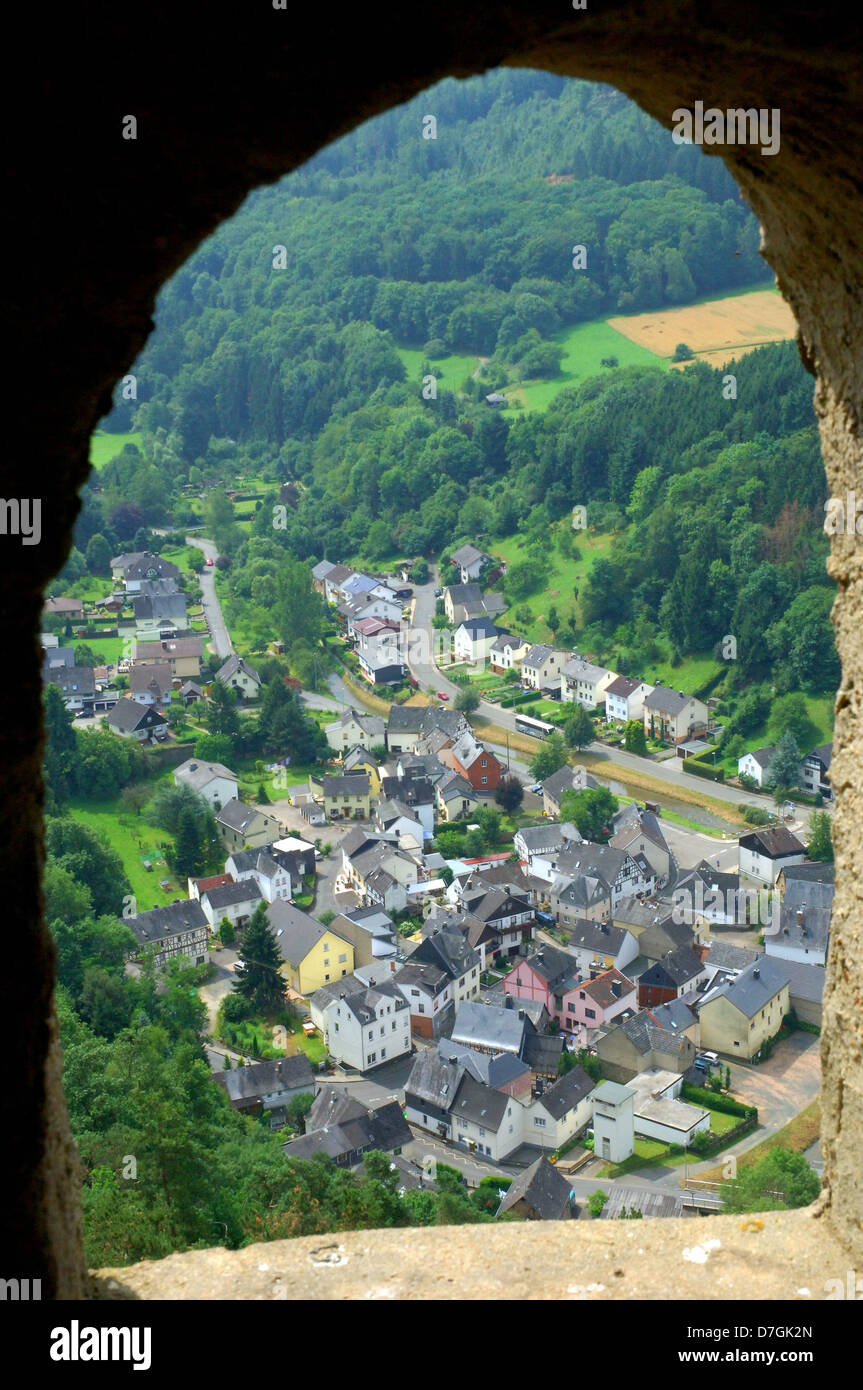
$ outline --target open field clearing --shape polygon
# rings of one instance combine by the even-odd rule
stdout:
[[[764,289],[705,302],[701,304],[609,319],[607,323],[631,341],[664,358],[671,358],[678,343],[685,342],[695,354],[717,367],[729,360],[766,343],[790,339],[795,336],[796,327],[791,309],[774,289]]]
[[[90,462],[97,470],[102,468],[120,454],[127,443],[133,443],[140,449],[142,445],[142,434],[136,432],[111,434],[98,431],[90,438]]]

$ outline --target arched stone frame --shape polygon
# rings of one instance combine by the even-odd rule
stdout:
[[[832,10],[821,22],[802,4],[625,3],[595,0],[578,12],[565,0],[471,8],[451,0],[428,7],[351,6],[317,15],[313,7],[189,7],[187,15],[158,0],[133,31],[124,7],[113,5],[23,18],[22,49],[36,55],[15,132],[20,148],[11,226],[29,225],[10,264],[12,379],[6,402],[19,426],[5,449],[3,496],[43,498],[42,543],[28,548],[0,537],[7,662],[0,753],[6,900],[4,994],[9,1226],[5,1253],[23,1277],[42,1278],[45,1296],[76,1297],[86,1289],[81,1252],[77,1157],[67,1133],[52,1006],[53,950],[34,888],[41,866],[39,621],[42,589],[68,551],[91,430],[108,408],[111,389],[144,345],[158,288],[252,188],[282,176],[340,133],[448,75],[464,76],[507,62],[612,83],[669,128],[673,109],[694,104],[781,108],[782,149],[772,158],[743,147],[723,156],[764,227],[764,251],[798,320],[801,356],[816,378],[815,402],[831,494],[863,489],[861,474],[861,134],[859,31]],[[835,823],[838,881],[822,1043],[825,1189],[820,1208],[832,1231],[860,1253],[863,1012],[863,793],[860,710],[863,675],[863,565],[859,537],[834,537],[830,568],[840,588],[834,614],[844,677],[838,699],[832,779],[839,798]],[[120,124],[127,113],[138,119],[138,140],[122,141]]]

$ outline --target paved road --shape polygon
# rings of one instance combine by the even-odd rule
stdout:
[[[213,559],[214,565],[201,571],[199,577],[202,594],[202,607],[208,626],[213,647],[218,657],[227,658],[232,654],[233,649],[215,588],[215,562],[220,554],[211,540],[186,535],[185,543],[202,551],[206,559]]]
[[[435,630],[431,622],[435,609],[434,591],[437,584],[437,569],[433,565],[429,570],[433,577],[428,584],[415,587],[408,647],[408,666],[424,690],[444,690],[453,700],[461,688],[447,678],[435,661],[449,635]],[[601,761],[644,774],[672,788],[692,790],[691,781],[682,771],[683,759],[673,756],[657,760],[645,758],[593,741],[586,750]],[[736,805],[744,803],[772,809],[772,801],[767,797],[717,783],[711,783],[705,793],[718,801]],[[475,715],[504,729],[515,730],[516,713],[482,699]],[[796,823],[807,832],[811,808],[799,806]],[[527,766],[510,759],[512,769],[519,771]],[[604,775],[601,770],[592,765],[591,770],[598,775]],[[608,775],[614,775],[610,767]]]

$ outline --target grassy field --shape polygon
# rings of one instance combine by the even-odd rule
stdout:
[[[563,348],[560,372],[554,378],[517,383],[506,388],[506,395],[511,404],[506,409],[544,410],[561,390],[578,385],[588,378],[603,373],[602,359],[615,356],[620,367],[650,365],[666,368],[667,364],[653,351],[626,336],[615,328],[609,319],[574,325],[552,336],[551,340]]]
[[[178,896],[186,897],[186,883],[178,881],[167,868],[161,844],[169,838],[164,831],[147,824],[143,816],[125,810],[122,799],[118,796],[109,800],[96,802],[76,798],[71,801],[69,811],[73,818],[101,834],[120,857],[140,912],[171,903]],[[160,781],[171,776],[170,770],[165,770],[150,782],[154,791]],[[169,879],[171,885],[166,891],[159,888],[159,879]],[[153,865],[150,872],[143,867],[145,859]]]
[[[437,379],[439,386],[450,391],[459,391],[467,377],[471,377],[480,364],[480,359],[474,355],[451,354],[439,359],[429,359],[420,349],[398,348],[397,352],[405,365],[408,381],[421,383],[423,363],[430,361],[433,373]]]
[[[97,471],[113,460],[122,450],[127,443],[133,443],[140,449],[142,445],[142,434],[137,432],[113,434],[97,431],[90,439],[90,462]]]
[[[736,1157],[738,1168],[752,1166],[766,1156],[772,1148],[779,1147],[795,1152],[804,1152],[818,1139],[820,1132],[820,1101],[816,1100],[807,1107],[774,1134]],[[699,1174],[701,1180],[719,1182],[724,1178],[722,1165]]]
[[[124,644],[124,639],[120,637],[96,638],[74,639],[74,645],[81,643],[85,644],[102,659],[103,664],[116,665],[121,658]]]
[[[544,620],[550,606],[554,605],[563,623],[573,613],[577,625],[581,625],[581,613],[573,592],[575,586],[581,586],[597,559],[607,554],[614,538],[611,533],[593,534],[583,531],[573,534],[582,557],[577,560],[563,556],[554,542],[561,529],[570,524],[566,519],[552,527],[550,543],[543,556],[549,567],[548,586],[538,593],[512,604],[501,620],[511,625],[518,634],[536,642],[553,642],[552,633]],[[510,566],[530,556],[519,535],[494,543],[492,551]],[[513,616],[516,608],[528,608],[533,618],[528,624]]]
[[[668,361],[679,342],[685,342],[695,354],[717,367],[764,344],[794,338],[796,326],[791,309],[774,288],[765,288],[710,300],[680,308],[667,308],[649,313],[614,317],[608,323],[633,343]]]

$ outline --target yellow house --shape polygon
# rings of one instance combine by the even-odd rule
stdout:
[[[315,919],[286,900],[277,899],[267,907],[267,917],[273,929],[283,960],[282,971],[289,984],[302,995],[310,995],[325,984],[332,984],[354,972],[354,949],[352,944]]]
[[[369,776],[365,773],[352,773],[345,775],[323,777],[321,783],[326,818],[368,818],[370,814],[371,784]]]
[[[368,751],[357,745],[344,755],[343,762],[343,774],[365,774],[369,777],[370,793],[371,797],[379,797],[381,790],[381,780],[379,771],[374,759]]]
[[[776,1034],[790,1008],[788,975],[782,968],[782,962],[763,956],[706,997],[698,1010],[700,1029],[700,1046],[719,1053],[751,1060],[766,1039]]]

